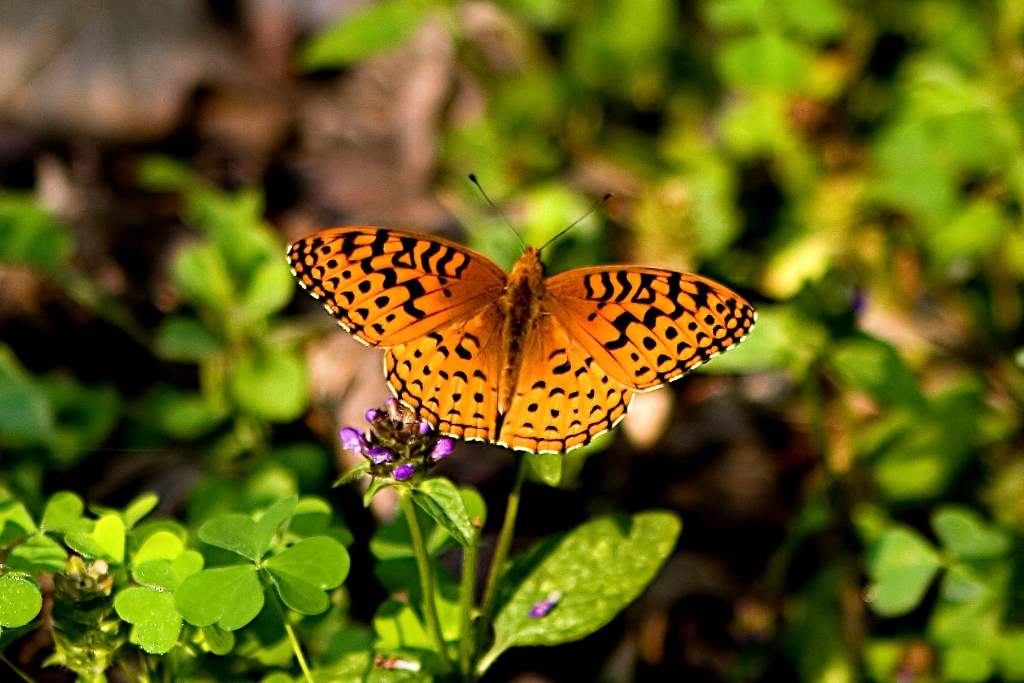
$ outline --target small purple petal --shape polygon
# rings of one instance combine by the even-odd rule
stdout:
[[[371,459],[374,464],[380,464],[384,462],[389,462],[393,460],[393,454],[389,449],[377,446],[379,447],[373,447],[366,450],[366,455]]]
[[[396,421],[402,418],[401,406],[399,402],[396,398],[392,397],[385,401],[385,405],[391,418]]]
[[[361,451],[365,445],[363,435],[356,429],[349,427],[345,427],[340,432],[340,437],[342,442],[343,448],[356,452]]]
[[[452,439],[446,437],[442,437],[437,442],[431,453],[430,460],[434,462],[438,461],[449,455],[453,449],[454,443]]]
[[[415,469],[413,465],[405,464],[399,466],[394,470],[393,475],[394,479],[401,481],[409,478],[413,473]]]
[[[366,421],[372,423],[376,417],[378,413],[377,409],[371,408],[366,411],[365,416]]]
[[[554,606],[554,603],[547,601],[542,601],[533,605],[528,614],[531,619],[538,619],[547,615]]]
[[[547,599],[536,603],[532,606],[528,614],[531,619],[539,619],[548,615],[562,597],[561,591],[555,591],[548,595]]]
[[[424,435],[429,434],[432,428],[429,422],[425,421],[419,422],[418,428],[419,434]]]

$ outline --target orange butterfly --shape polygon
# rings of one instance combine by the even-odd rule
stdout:
[[[614,426],[625,414],[634,392],[651,390],[679,377],[745,339],[757,316],[752,307],[737,294],[710,280],[694,275],[637,266],[605,266],[574,269],[545,279],[538,248],[528,247],[508,275],[489,259],[451,241],[398,230],[357,226],[329,229],[294,243],[287,252],[295,276],[347,330],[365,345],[386,347],[385,374],[392,393],[443,433],[527,451],[559,453],[583,445]]]

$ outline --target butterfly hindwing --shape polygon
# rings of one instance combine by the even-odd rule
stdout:
[[[342,326],[362,342],[374,346],[392,346],[409,342],[457,319],[464,318],[492,303],[502,294],[506,280],[505,273],[488,259],[448,240],[403,231],[357,226],[327,230],[298,241],[290,247],[288,255],[293,270],[301,285],[317,298]]]
[[[501,331],[503,327],[503,318],[497,306],[490,306],[467,318],[458,320],[445,327],[432,331],[421,337],[390,349],[385,353],[385,374],[389,385],[399,400],[417,410],[421,418],[426,419],[443,433],[469,439],[492,441],[497,438],[496,427],[498,415],[498,386],[502,365]]]
[[[743,340],[757,319],[753,308],[734,292],[710,280],[694,275],[655,269],[625,266],[576,269],[547,279],[552,311],[572,335],[610,375],[625,385],[642,391],[655,388],[688,372]]]
[[[504,417],[498,443],[507,447],[534,452],[562,452],[588,443],[596,436],[612,428],[626,414],[633,392],[609,376],[588,352],[567,333],[560,321],[550,315],[542,315],[526,341],[523,360],[509,410]]]

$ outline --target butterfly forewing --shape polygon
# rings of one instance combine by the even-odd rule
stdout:
[[[495,441],[498,415],[498,383],[502,365],[502,346],[500,341],[503,319],[497,306],[489,306],[469,318],[459,320],[411,341],[388,350],[385,355],[385,373],[389,386],[400,400],[413,408],[441,432],[468,439]]]
[[[449,241],[408,232],[367,227],[344,227],[321,232],[293,244],[288,255],[293,271],[301,284],[352,334],[368,345],[394,346],[414,340],[455,320],[466,318],[495,301],[503,292],[506,279],[504,272],[488,259]]]
[[[633,393],[620,383],[610,378],[592,356],[565,331],[561,322],[551,315],[542,315],[529,336],[511,405],[503,421],[498,443],[511,448],[536,452],[561,452],[589,443],[591,439],[613,427],[625,415]]]
[[[653,389],[681,376],[743,340],[753,325],[756,315],[748,303],[729,289],[699,276],[655,269],[624,266],[587,268],[568,271],[547,279],[551,311],[602,369],[623,385],[640,390]]]

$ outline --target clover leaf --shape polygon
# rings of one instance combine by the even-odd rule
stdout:
[[[90,531],[73,531],[65,534],[65,542],[80,553],[89,557],[105,559],[113,564],[122,564],[125,556],[125,545],[126,535],[124,522],[119,515],[111,513],[104,515],[97,520]]]
[[[120,592],[115,598],[114,605],[119,616],[125,621],[133,625],[130,637],[131,642],[136,643],[151,654],[163,654],[169,652],[176,643],[182,627],[182,619],[175,608],[173,596],[169,593],[142,587],[131,587]]]
[[[946,550],[956,559],[986,559],[999,557],[1005,554],[1009,547],[1009,541],[1006,536],[998,531],[990,529],[977,513],[967,508],[947,506],[936,512],[932,519],[932,527]]]
[[[201,627],[215,624],[225,630],[232,631],[242,628],[256,617],[264,605],[264,598],[256,567],[249,564],[231,566],[204,570],[189,576],[182,581],[174,595],[174,607],[189,624]]]
[[[199,538],[209,544],[234,552],[255,562],[259,561],[268,550],[279,527],[292,518],[298,498],[293,496],[279,501],[268,509],[255,521],[247,515],[232,514],[214,518],[206,522],[199,530]]]
[[[298,543],[267,560],[265,566],[283,602],[290,608],[302,614],[313,615],[326,611],[330,603],[325,591],[335,588],[341,584],[348,574],[350,563],[348,552],[337,540],[326,536],[314,536]]]
[[[32,621],[40,611],[42,604],[42,596],[37,584],[26,576],[18,574],[7,574],[0,577],[0,629],[20,627]]]
[[[918,605],[939,569],[942,561],[933,546],[919,533],[908,527],[895,527],[885,532],[876,542],[869,556],[867,566],[868,573],[873,582],[868,590],[871,608],[876,612],[885,616],[893,616],[908,613]]]

